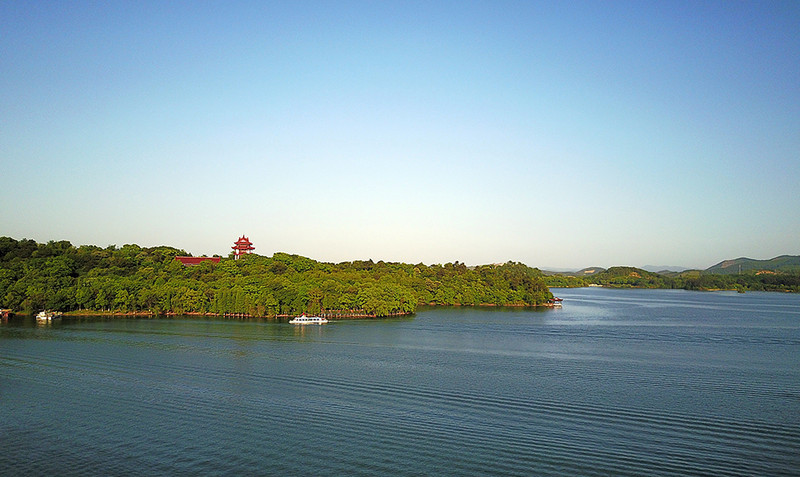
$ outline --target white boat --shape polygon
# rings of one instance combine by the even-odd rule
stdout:
[[[321,324],[328,323],[328,320],[322,317],[312,316],[307,316],[304,314],[300,316],[293,319],[288,322],[294,324],[302,324],[300,325],[309,324]]]
[[[61,318],[62,314],[58,312],[50,312],[45,310],[40,312],[36,316],[36,320],[42,322],[47,322],[55,320]]]

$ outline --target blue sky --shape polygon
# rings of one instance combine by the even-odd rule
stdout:
[[[18,2],[0,2],[0,235],[105,246],[111,244],[172,245],[196,254],[227,254],[237,237],[246,233],[262,255],[283,251],[332,262],[360,259],[433,263],[459,261],[472,264],[518,261],[543,268],[655,264],[705,268],[721,260],[743,256],[763,259],[800,250],[800,2],[522,2]]]

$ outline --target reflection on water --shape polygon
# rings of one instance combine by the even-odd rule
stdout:
[[[271,320],[85,318],[40,327],[23,319],[0,324],[0,433],[6,446],[0,456],[0,470],[9,475],[163,474],[464,475],[796,475],[800,460],[800,296],[760,293],[737,294],[652,290],[562,289],[554,292],[565,299],[563,309],[423,308],[414,316],[384,320],[343,320],[320,326],[298,326]]]

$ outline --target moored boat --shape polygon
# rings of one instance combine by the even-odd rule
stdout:
[[[55,311],[49,311],[45,310],[40,312],[36,316],[36,320],[40,322],[47,322],[62,318],[62,313]]]
[[[289,323],[294,324],[321,324],[328,323],[328,320],[322,317],[312,316],[307,316],[303,314],[289,321]]]

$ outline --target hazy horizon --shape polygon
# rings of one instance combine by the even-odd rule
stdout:
[[[544,269],[663,263],[700,269],[737,256],[764,259],[800,253],[800,60],[799,2],[334,2],[78,2],[62,3],[2,2],[0,13],[0,163],[4,192],[0,197],[0,235],[39,241],[68,240],[76,245],[171,245],[196,255],[227,255],[235,239],[247,234],[263,256],[281,250],[330,263],[365,259],[428,264],[460,261],[471,265],[515,261]]]

